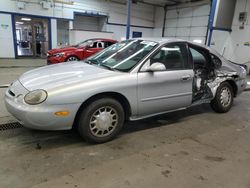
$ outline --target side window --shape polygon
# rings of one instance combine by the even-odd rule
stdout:
[[[97,48],[97,43],[99,42],[93,42],[90,46],[90,48]]]
[[[104,48],[104,43],[100,41],[98,42],[97,43],[97,48]]]
[[[105,41],[104,45],[105,43],[105,48],[106,48],[112,45],[113,43],[108,41]]]
[[[167,70],[178,70],[192,68],[189,66],[188,57],[188,53],[186,43],[171,43],[164,46],[155,54],[150,58],[150,65],[154,63],[160,63],[164,64]]]
[[[222,62],[216,55],[212,54],[210,54],[210,56],[212,60],[213,66],[218,69],[219,68],[222,66]]]
[[[205,54],[200,49],[199,51],[193,48],[189,48],[192,56],[194,66],[195,70],[197,68],[202,68],[206,67],[206,62],[207,62]]]

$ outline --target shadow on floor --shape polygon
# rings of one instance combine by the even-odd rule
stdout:
[[[24,128],[19,128],[21,129],[16,129],[5,131],[0,132],[1,139],[17,138],[18,142],[18,145],[24,146],[30,146],[37,150],[44,149],[50,149],[55,148],[64,147],[68,145],[73,145],[75,144],[85,146],[90,145],[84,141],[75,130],[63,131],[45,131],[35,130]],[[120,134],[120,136],[135,132],[146,130],[163,126],[167,126],[175,124],[179,122],[185,121],[186,118],[200,114],[205,113],[209,113],[211,110],[208,104],[202,104],[204,105],[189,108],[188,110],[184,110],[170,113],[153,117],[138,121],[130,122],[126,122]]]

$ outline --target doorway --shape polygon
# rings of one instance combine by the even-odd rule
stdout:
[[[15,43],[17,51],[17,57],[35,57],[46,58],[46,55],[49,48],[49,40],[50,42],[49,33],[49,20],[46,18],[41,18],[26,16],[16,16],[15,14],[14,18],[15,24],[15,38],[16,42]]]

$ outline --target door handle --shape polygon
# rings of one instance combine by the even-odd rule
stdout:
[[[185,75],[181,77],[181,80],[186,81],[191,79],[191,75]]]

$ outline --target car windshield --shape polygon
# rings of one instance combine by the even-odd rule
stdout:
[[[126,40],[115,44],[87,59],[84,61],[90,64],[95,64],[106,68],[112,70],[116,70],[126,72],[130,71],[133,67],[151,51],[158,43],[151,41],[147,41],[138,39],[136,40]]]
[[[83,41],[79,43],[78,43],[75,45],[73,46],[78,47],[84,47],[93,43],[93,40],[87,40]]]

